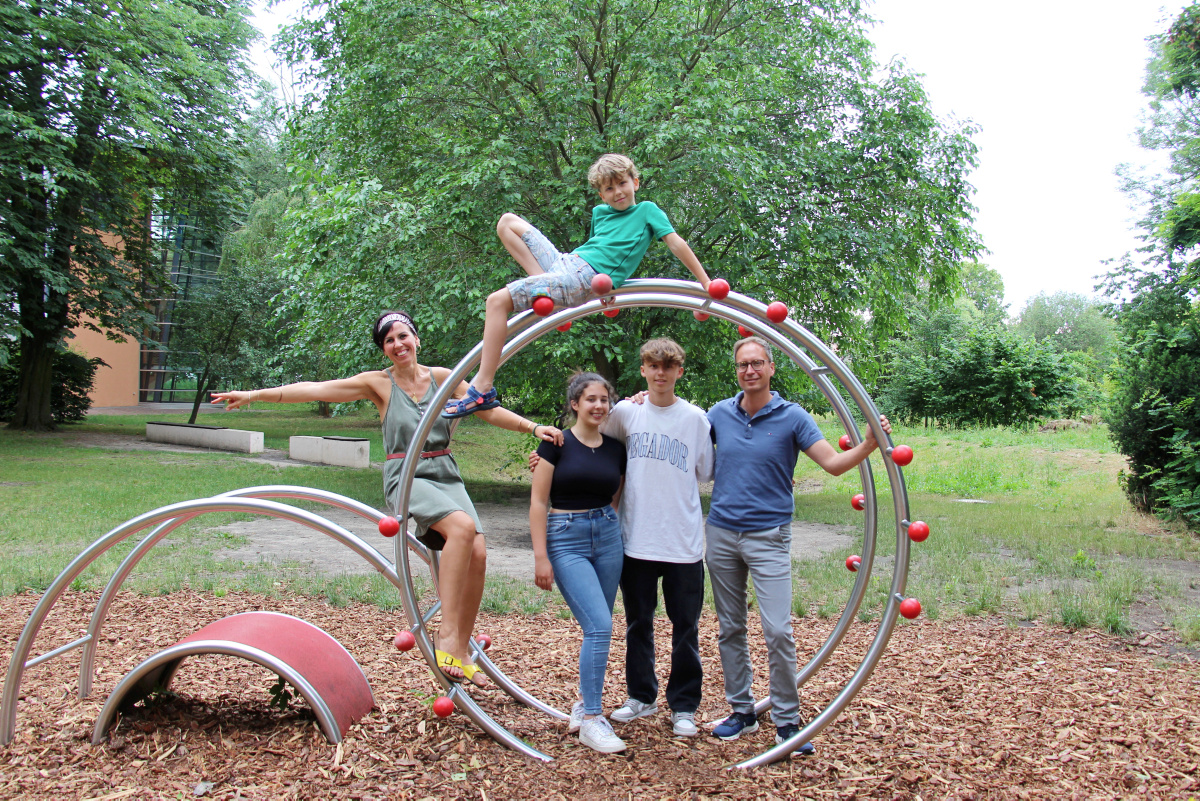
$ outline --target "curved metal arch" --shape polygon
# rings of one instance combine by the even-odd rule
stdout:
[[[83,649],[79,673],[78,692],[80,698],[90,697],[96,655],[110,606],[122,585],[142,559],[160,542],[175,529],[197,515],[189,515],[165,521],[155,528],[129,552],[110,578],[97,602],[90,620]],[[241,489],[223,493],[217,497],[285,498],[314,501],[355,513],[364,518],[378,523],[382,516],[377,510],[356,500],[329,491],[286,485],[267,485]],[[428,549],[415,537],[408,535],[409,545],[415,549],[425,562],[429,562]],[[387,576],[399,588],[399,577]],[[360,544],[378,553],[372,546],[359,539]]]
[[[225,640],[194,640],[164,649],[141,663],[118,683],[103,706],[94,726],[91,741],[93,745],[102,743],[126,696],[143,678],[161,666],[180,661],[189,656],[210,654],[234,656],[253,662],[274,672],[298,690],[309,703],[326,738],[333,744],[341,742],[342,736],[333,713],[322,696],[301,673],[283,660],[259,648]]]
[[[860,666],[844,688],[812,721],[786,742],[735,766],[747,768],[775,761],[792,753],[836,718],[870,676],[892,633],[907,575],[909,551],[905,528],[908,522],[908,499],[901,471],[890,458],[893,443],[880,426],[878,412],[862,384],[828,347],[803,327],[788,319],[777,327],[766,318],[766,305],[734,292],[722,301],[714,301],[697,283],[643,279],[628,282],[609,296],[558,312],[540,320],[530,311],[511,318],[507,327],[508,340],[501,352],[500,366],[521,349],[563,323],[593,314],[612,305],[667,307],[706,312],[749,327],[789,355],[822,390],[853,439],[858,440],[857,427],[843,399],[825,377],[832,374],[847,389],[880,444],[886,443],[884,465],[891,486],[896,515],[897,543],[890,599],[880,619],[880,626]],[[847,607],[830,637],[797,676],[798,686],[816,672],[843,637],[864,595],[873,561],[877,515],[873,480],[868,463],[859,466],[866,494],[867,529],[864,535],[863,561]],[[407,452],[419,452],[455,387],[478,364],[482,348],[481,342],[461,360],[439,388],[408,445]],[[426,659],[434,665],[432,647],[410,579],[401,593],[405,611]],[[401,471],[397,515],[405,520],[417,460],[406,460]],[[399,574],[409,579],[411,575],[406,551],[396,544],[396,561]],[[822,362],[821,368],[790,342],[793,337]]]

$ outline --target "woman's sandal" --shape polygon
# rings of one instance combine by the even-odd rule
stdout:
[[[467,672],[464,666],[459,659],[448,653],[440,650],[435,650],[435,654],[437,666],[444,676],[451,681],[457,683],[461,683],[467,680]],[[459,676],[454,676],[447,672],[446,668],[457,668],[463,671],[463,675]]]
[[[444,418],[455,419],[468,416],[476,412],[499,407],[498,393],[494,387],[483,393],[479,393],[474,386],[469,385],[467,393],[463,398],[448,401],[441,415]]]
[[[464,673],[464,678],[476,687],[486,687],[488,683],[484,671],[476,665],[472,663],[462,663],[461,667]],[[476,675],[483,676],[479,682],[474,679]]]

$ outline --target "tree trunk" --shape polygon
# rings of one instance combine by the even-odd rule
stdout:
[[[593,364],[596,372],[605,378],[611,383],[616,386],[619,375],[619,370],[615,360],[610,359],[604,352],[602,348],[597,347],[593,349]]]
[[[211,367],[206,366],[202,375],[197,382],[197,387],[188,424],[195,424],[198,416],[198,412],[200,405],[209,394],[213,381]]]
[[[48,431],[56,428],[52,413],[51,398],[53,384],[52,367],[58,336],[36,336],[22,337],[20,343],[20,371],[17,397],[13,415],[8,424],[8,428],[36,431]]]

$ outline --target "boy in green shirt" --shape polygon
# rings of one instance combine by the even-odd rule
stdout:
[[[604,202],[593,209],[589,240],[570,254],[560,253],[539,230],[517,215],[506,212],[498,222],[497,233],[503,245],[529,276],[492,293],[487,299],[482,355],[479,369],[465,397],[448,403],[441,416],[461,417],[499,405],[493,382],[505,339],[507,317],[516,311],[528,310],[537,296],[550,296],[557,308],[579,305],[592,297],[591,279],[599,272],[611,276],[614,289],[622,285],[635,272],[653,238],[662,241],[706,289],[711,280],[687,243],[676,233],[664,212],[651,201],[636,202],[635,195],[640,183],[638,170],[631,160],[620,154],[605,154],[589,169],[588,180]]]

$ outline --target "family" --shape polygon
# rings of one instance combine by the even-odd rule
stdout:
[[[758,731],[747,631],[747,576],[753,581],[769,658],[769,694],[777,744],[796,736],[800,728],[796,651],[791,622],[791,523],[794,510],[792,479],[800,452],[835,476],[860,464],[878,446],[871,428],[853,449],[838,453],[823,437],[810,414],[770,389],[776,366],[770,343],[756,336],[743,337],[732,348],[739,392],[705,412],[674,393],[684,372],[685,352],[670,338],[651,339],[639,351],[646,392],[619,403],[609,382],[596,373],[577,373],[567,384],[568,430],[536,423],[501,407],[493,384],[509,314],[530,308],[535,297],[549,296],[557,306],[576,306],[591,298],[591,277],[603,271],[617,288],[633,274],[653,240],[661,240],[706,288],[710,280],[693,252],[655,203],[636,200],[639,172],[628,157],[607,153],[592,166],[587,177],[603,202],[594,208],[590,239],[570,254],[561,254],[535,227],[513,213],[502,216],[496,230],[507,250],[529,275],[488,296],[481,367],[471,383],[459,382],[419,455],[402,453],[450,369],[420,365],[418,324],[404,311],[388,311],[379,316],[371,334],[392,367],[334,381],[295,383],[273,388],[213,394],[231,410],[253,402],[372,401],[379,410],[387,455],[383,482],[389,508],[398,504],[401,459],[419,458],[408,506],[422,543],[441,551],[441,620],[435,641],[438,666],[451,680],[485,684],[468,647],[483,592],[487,558],[483,530],[450,450],[452,419],[475,413],[488,424],[541,438],[533,465],[530,517],[536,584],[546,591],[557,585],[581,628],[579,700],[571,711],[569,730],[598,752],[615,753],[627,748],[612,728],[659,712],[653,626],[661,579],[664,606],[672,627],[671,660],[665,693],[674,735],[694,736],[703,680],[698,638],[707,564],[719,627],[719,650],[730,713],[711,733],[725,741]],[[626,614],[626,677],[628,701],[605,717],[602,700],[618,586]],[[713,488],[707,522],[701,513],[699,484],[711,480]]]

